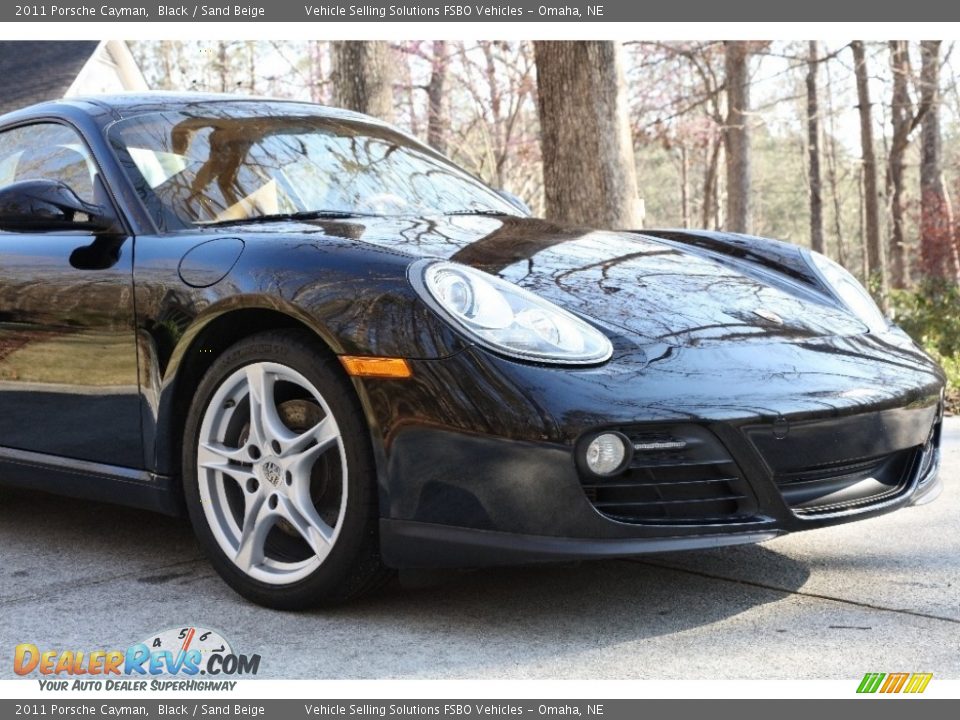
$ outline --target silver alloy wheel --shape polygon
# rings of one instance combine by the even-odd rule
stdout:
[[[321,565],[336,541],[342,525],[347,503],[347,464],[343,440],[332,412],[320,392],[302,374],[282,364],[260,361],[236,370],[221,384],[205,409],[199,435],[197,462],[200,499],[209,527],[224,553],[249,577],[273,585],[291,584],[306,577]],[[284,424],[274,391],[279,382],[322,410],[323,418],[298,433]],[[328,487],[339,481],[339,504],[327,510],[336,520],[322,518],[311,491],[316,463],[329,452],[338,454],[340,465],[332,464],[338,477],[326,477]],[[301,537],[308,547],[305,558],[289,558],[269,551],[271,530]],[[228,441],[228,436],[237,434],[237,424],[243,422],[244,433]]]

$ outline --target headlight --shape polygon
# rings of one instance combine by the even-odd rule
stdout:
[[[431,305],[473,340],[497,352],[524,360],[568,364],[591,364],[606,361],[612,355],[612,346],[607,337],[579,318],[530,292],[494,276],[466,266],[448,262],[436,262],[415,268],[410,277],[414,285]]]
[[[810,256],[815,267],[823,279],[851,312],[867,326],[872,333],[882,333],[888,331],[888,324],[885,317],[869,294],[853,275],[839,264],[819,253],[814,251],[810,251]]]

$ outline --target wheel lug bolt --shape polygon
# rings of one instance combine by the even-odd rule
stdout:
[[[261,454],[259,449],[254,445],[250,445],[247,451],[249,456],[254,460],[258,460]]]
[[[272,509],[276,509],[278,505],[278,499],[277,495],[272,495],[269,499],[268,504],[269,502],[269,507]]]
[[[272,449],[274,453],[278,455],[282,452],[282,448],[280,444],[277,440],[273,440],[271,444]]]
[[[286,471],[285,475],[285,479],[287,486],[292,485],[293,479],[292,473],[290,471]]]
[[[246,488],[248,493],[254,493],[259,489],[259,484],[255,478],[249,478],[246,484]]]

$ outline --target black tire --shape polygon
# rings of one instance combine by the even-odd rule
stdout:
[[[359,402],[335,356],[307,331],[284,330],[259,333],[237,342],[219,357],[201,380],[190,408],[184,434],[182,461],[184,495],[191,522],[201,547],[220,576],[239,594],[257,604],[280,610],[296,610],[340,603],[354,598],[380,585],[390,575],[380,561],[378,529],[378,506],[375,469],[368,431]],[[339,427],[348,468],[346,475],[347,498],[339,532],[328,554],[311,574],[292,583],[280,585],[263,582],[249,575],[226,554],[217,541],[202,507],[197,453],[202,422],[208,406],[221,384],[237,370],[258,362],[277,363],[291,368],[308,380],[324,398]]]

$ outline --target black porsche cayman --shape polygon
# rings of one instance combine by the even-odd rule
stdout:
[[[616,556],[763,541],[788,532],[870,517],[935,497],[944,378],[938,366],[886,319],[856,280],[835,262],[803,248],[757,237],[698,231],[605,232],[563,227],[530,217],[517,199],[489,188],[404,133],[371,118],[307,104],[226,97],[145,95],[63,100],[0,117],[0,477],[4,482],[189,516],[203,549],[229,585],[258,603],[285,609],[345,600],[378,583],[388,568],[477,565]]]

